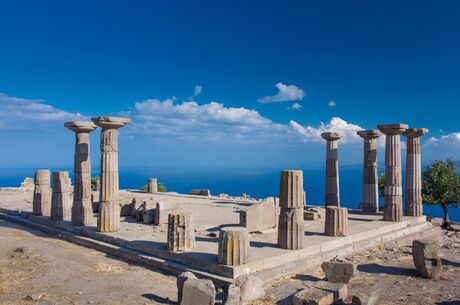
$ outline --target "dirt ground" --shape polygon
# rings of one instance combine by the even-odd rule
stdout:
[[[46,236],[39,232],[4,221],[0,221],[0,304],[112,304],[173,304],[176,299],[176,277],[166,275],[157,271],[131,265],[116,258],[107,257],[105,254]],[[430,238],[438,241],[442,247],[441,252],[444,269],[439,280],[430,280],[419,277],[413,266],[410,245],[411,241],[393,242],[347,257],[358,265],[358,271],[348,286],[350,295],[368,294],[378,298],[377,304],[460,304],[460,233],[438,229]],[[289,296],[301,288],[306,281],[322,280],[324,275],[319,267],[295,276],[283,278],[267,285],[267,298],[260,300],[254,304],[289,304]],[[350,297],[345,303],[352,302]]]

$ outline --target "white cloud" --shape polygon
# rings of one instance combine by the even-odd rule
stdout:
[[[303,106],[301,104],[297,103],[293,103],[291,106],[286,108],[288,110],[300,110]]]
[[[327,123],[321,122],[318,127],[308,126],[302,126],[296,122],[291,120],[289,125],[294,132],[298,134],[303,142],[320,142],[325,141],[321,138],[320,134],[324,132],[328,132],[333,131],[338,132],[342,132],[344,136],[340,141],[343,143],[354,143],[362,141],[360,137],[355,133],[363,128],[357,125],[349,123],[346,121],[338,117],[334,117]]]
[[[200,85],[196,85],[194,89],[194,95],[195,97],[201,94],[202,92],[202,86]]]
[[[0,93],[0,129],[33,129],[40,125],[44,126],[45,125],[55,123],[57,122],[62,123],[69,120],[80,119],[84,118],[78,113],[71,113],[56,108],[48,104],[41,100],[35,99],[28,99],[15,97]]]
[[[447,144],[460,144],[460,132],[455,132],[457,133],[452,133],[440,136],[441,137],[435,137],[433,136],[428,139],[427,138],[426,144],[430,145]]]
[[[294,85],[287,85],[280,83],[279,83],[275,85],[278,90],[278,94],[271,96],[266,96],[258,99],[259,104],[260,103],[265,103],[284,102],[300,100],[304,98],[305,96],[305,92],[301,89]]]
[[[335,107],[336,106],[336,102],[332,100],[328,103],[329,108],[330,107]]]

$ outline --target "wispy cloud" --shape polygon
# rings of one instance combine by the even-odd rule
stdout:
[[[336,102],[332,100],[328,103],[329,108],[330,107],[335,107],[336,106]]]
[[[275,85],[278,90],[278,93],[274,95],[270,96],[266,96],[258,99],[258,102],[263,104],[267,103],[282,102],[294,101],[303,99],[305,96],[305,92],[301,89],[294,85],[286,85],[282,83],[279,83]]]
[[[460,146],[460,132],[456,132],[444,135],[443,135],[439,137],[435,137],[433,136],[429,138],[426,142],[427,145],[431,145],[435,146],[441,144],[459,144]]]
[[[286,108],[288,110],[300,110],[303,106],[301,104],[297,103],[293,103],[291,106]]]

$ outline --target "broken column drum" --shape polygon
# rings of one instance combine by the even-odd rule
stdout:
[[[402,134],[407,137],[406,162],[405,198],[405,211],[407,216],[423,216],[422,186],[422,181],[421,176],[422,172],[421,167],[420,141],[420,137],[428,133],[428,129],[424,128],[409,128]]]
[[[363,174],[362,199],[359,208],[366,212],[371,212],[373,213],[378,211],[379,200],[378,183],[377,147],[376,139],[381,135],[381,132],[377,130],[364,130],[356,132],[360,137],[364,139],[364,145],[363,150],[364,154],[363,159]]]
[[[177,252],[182,251],[187,251],[193,249],[195,244],[195,238],[194,227],[193,214],[189,213],[175,213],[173,214],[169,214],[168,219],[167,244],[167,249],[171,251]]]
[[[132,122],[129,118],[111,117],[96,117],[91,119],[96,125],[102,128],[101,137],[101,171],[100,175],[101,183],[101,189],[99,195],[100,204],[97,225],[98,232],[114,232],[119,230],[120,224],[119,187],[118,164],[118,129]]]
[[[328,236],[336,236],[343,237],[348,235],[348,210],[345,208],[331,206],[326,208],[325,219],[325,234]]]
[[[74,132],[76,137],[74,161],[74,187],[71,224],[75,226],[87,226],[93,224],[93,215],[91,197],[91,170],[90,147],[90,132],[94,131],[97,127],[93,122],[75,121],[67,122],[64,126]]]
[[[219,264],[230,265],[238,266],[246,263],[248,258],[249,252],[249,234],[247,229],[242,227],[230,227],[228,228],[223,228],[220,232],[219,238],[218,255],[218,260]]]
[[[304,203],[303,178],[303,172],[299,170],[286,170],[281,172],[280,179],[280,210],[278,226],[278,245],[280,248],[293,250],[294,249],[301,249],[304,235],[303,213]]]
[[[35,174],[35,178],[34,183],[35,183],[33,199],[33,214],[41,216],[50,216],[51,208],[51,198],[50,175],[50,170],[37,170]]]
[[[326,180],[325,187],[326,191],[325,200],[325,206],[340,206],[339,176],[338,159],[338,144],[337,140],[341,139],[343,136],[343,134],[339,132],[326,132],[321,134],[321,137],[327,141],[326,146]]]
[[[401,164],[401,157],[400,134],[404,132],[409,126],[405,124],[388,124],[386,125],[379,125],[378,129],[386,135],[385,154],[385,176],[384,199],[384,215],[383,220],[388,221],[398,222],[402,221],[402,187]]]
[[[148,190],[147,188],[148,193],[154,193],[158,192],[157,178],[149,178],[148,181]]]
[[[71,194],[72,190],[69,177],[68,172],[53,172],[52,181],[52,191],[51,214],[51,220],[57,221],[68,220],[71,216]]]

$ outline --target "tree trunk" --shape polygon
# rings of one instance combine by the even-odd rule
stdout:
[[[442,223],[442,228],[447,228],[449,220],[448,212],[448,208],[447,205],[442,205],[443,210],[444,214],[443,225]]]

